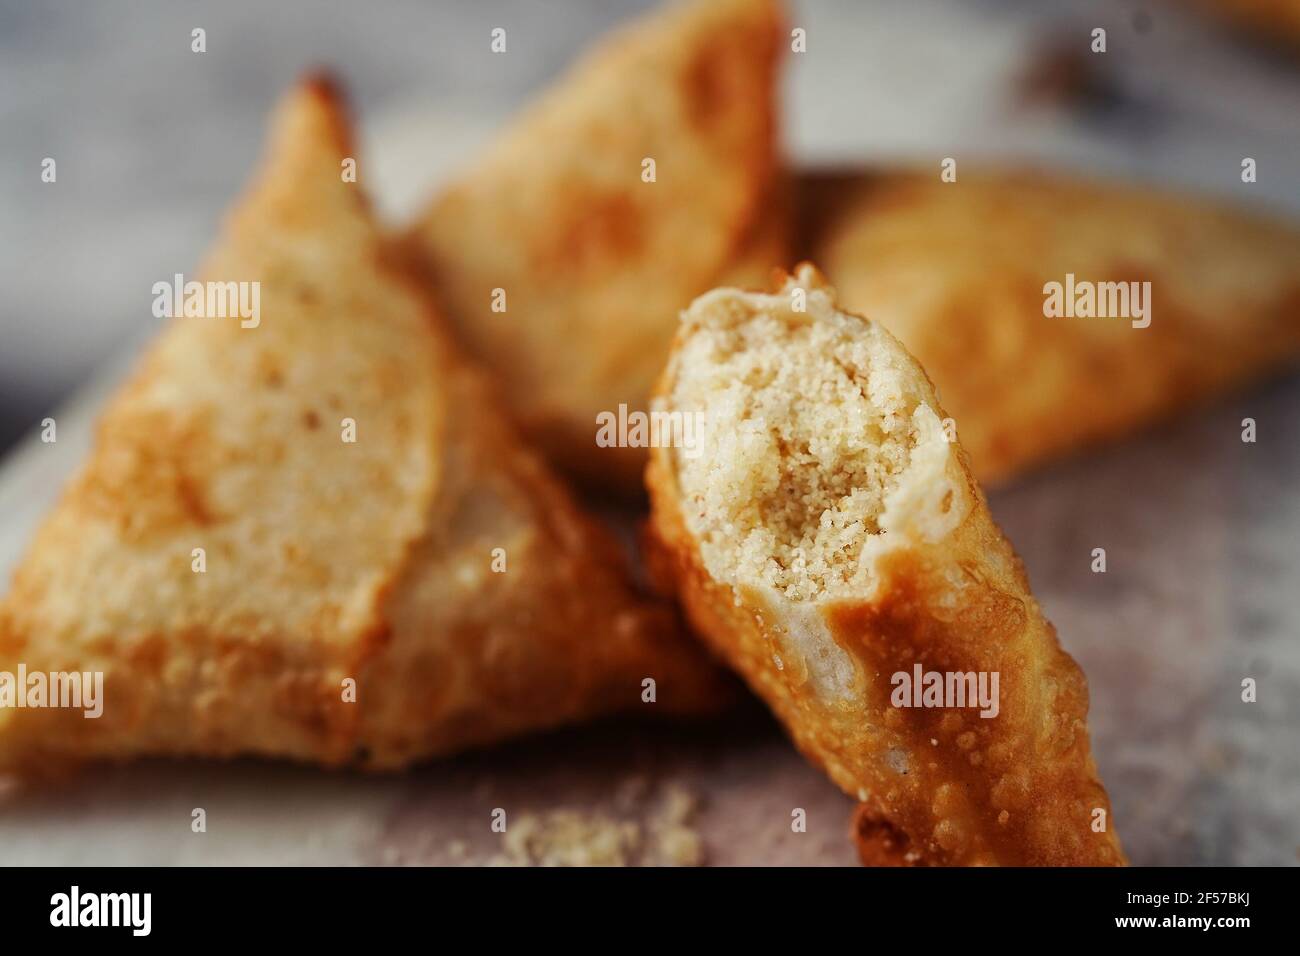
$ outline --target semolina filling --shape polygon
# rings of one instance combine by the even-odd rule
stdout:
[[[827,307],[798,314],[787,309],[783,297],[734,294],[692,308],[697,314],[680,349],[670,399],[676,409],[704,413],[704,453],[691,458],[677,453],[676,465],[685,516],[711,575],[722,581],[772,588],[791,601],[812,601],[860,592],[870,586],[869,543],[883,534],[881,520],[887,500],[908,467],[917,438],[913,414],[921,400],[905,352],[875,326]]]

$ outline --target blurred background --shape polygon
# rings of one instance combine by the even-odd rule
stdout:
[[[0,0],[0,451],[11,444],[105,362],[131,350],[153,330],[151,283],[194,268],[255,161],[268,108],[302,70],[319,64],[336,68],[351,90],[365,131],[362,174],[388,215],[400,219],[435,181],[597,36],[651,5],[647,0],[430,0],[226,2]],[[1300,40],[1291,52],[1233,28],[1178,0],[793,0],[791,21],[808,30],[808,51],[787,59],[786,146],[796,164],[853,163],[895,158],[1010,157],[1179,185],[1300,212]],[[1242,155],[1258,160],[1259,182],[1248,187],[1239,182]],[[489,31],[507,28],[508,55],[489,53]],[[1107,29],[1108,53],[1090,53],[1090,30]],[[40,182],[43,158],[57,160],[57,184]],[[191,29],[206,29],[207,53],[191,53]]]

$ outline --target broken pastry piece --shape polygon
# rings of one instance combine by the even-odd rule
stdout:
[[[175,317],[103,415],[92,457],[44,523],[0,607],[0,672],[98,672],[103,674],[102,716],[52,707],[0,709],[0,767],[30,771],[87,759],[150,755],[261,756],[386,768],[613,710],[686,711],[713,704],[717,677],[677,630],[670,613],[635,594],[620,555],[507,425],[490,392],[445,344],[417,288],[395,269],[358,186],[342,181],[341,170],[353,148],[333,87],[323,80],[304,84],[279,108],[263,173],[237,208],[201,274],[206,283],[260,282],[257,324],[219,315]],[[646,679],[655,680],[655,705],[642,704]]]
[[[836,288],[846,308],[869,316],[895,334],[928,372],[954,421],[977,478],[986,483],[1002,482],[1031,467],[1098,442],[1122,437],[1154,422],[1294,364],[1300,356],[1300,228],[1194,198],[1022,172],[986,173],[962,171],[956,183],[941,183],[937,172],[823,178],[802,183],[805,247]],[[1045,315],[1051,283],[1061,286],[1055,315]]]
[[[881,325],[841,311],[817,272],[806,264],[774,295],[714,289],[687,308],[655,403],[668,416],[702,415],[703,449],[655,448],[647,474],[653,510],[649,537],[657,575],[674,585],[696,630],[741,674],[782,720],[797,745],[843,789],[864,803],[873,857],[945,865],[1098,865],[1124,862],[1087,738],[1087,684],[1033,598],[1020,562],[994,522],[959,444],[950,440],[933,388],[919,365]]]
[[[689,0],[672,4],[604,42],[555,85],[428,207],[408,232],[408,246],[471,354],[494,371],[510,411],[551,460],[590,486],[621,494],[640,493],[646,448],[598,442],[598,417],[642,412],[675,330],[671,319],[695,296],[719,283],[764,284],[773,266],[786,266],[786,227],[775,143],[775,86],[782,31],[777,0]]]

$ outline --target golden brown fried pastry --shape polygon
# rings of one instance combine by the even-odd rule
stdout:
[[[604,42],[536,103],[423,213],[408,235],[411,250],[438,290],[446,311],[473,355],[495,371],[510,410],[551,459],[592,486],[639,493],[645,449],[597,446],[597,415],[642,410],[673,333],[672,317],[696,295],[722,281],[765,281],[772,267],[785,264],[785,219],[765,212],[781,207],[775,152],[775,82],[782,32],[777,0],[694,0],[674,4]]]
[[[1030,172],[982,173],[962,171],[956,183],[941,183],[937,172],[832,179],[804,185],[811,251],[848,308],[870,316],[895,334],[927,370],[952,416],[979,480],[998,483],[1036,464],[1124,434],[1294,363],[1300,351],[1300,229],[1200,200],[1147,190],[1056,178]],[[1065,297],[1067,276],[1074,276],[1076,297],[1086,284],[1150,282],[1148,326],[1136,327],[1145,319],[1045,316],[1045,285],[1059,282]]]
[[[695,448],[655,448],[648,471],[656,571],[674,582],[694,627],[774,709],[801,750],[867,806],[864,819],[877,822],[861,841],[871,858],[942,864],[1090,865],[1123,862],[1088,742],[1086,682],[1031,595],[1021,564],[995,524],[958,443],[949,440],[933,388],[919,365],[881,325],[838,310],[831,291],[807,265],[775,295],[713,289],[687,309],[658,392],[657,410],[666,415],[703,415],[705,439]]]
[[[676,630],[670,613],[633,593],[621,557],[508,427],[488,391],[445,345],[417,288],[393,267],[358,186],[342,181],[342,163],[352,155],[347,126],[330,85],[316,80],[292,94],[276,116],[266,168],[236,211],[201,274],[208,282],[260,282],[260,319],[176,317],[103,416],[91,459],[44,524],[0,608],[0,672],[103,672],[102,716],[90,720],[74,709],[0,709],[0,765],[35,768],[82,758],[169,754],[277,756],[332,765],[355,761],[386,767],[607,711],[642,707],[642,678],[657,680],[655,710],[685,710],[708,704],[715,677]]]
[[[734,695],[705,654],[683,635],[675,613],[634,593],[627,581],[626,558],[606,533],[580,511],[548,466],[526,445],[498,407],[494,390],[481,373],[456,360],[441,367],[446,405],[450,409],[441,438],[439,483],[426,532],[385,607],[393,640],[365,670],[360,692],[366,696],[360,736],[373,766],[390,766],[600,714],[640,709],[675,714],[715,710]],[[643,679],[656,681],[654,706],[642,703]],[[507,568],[502,574],[490,569],[496,547]]]

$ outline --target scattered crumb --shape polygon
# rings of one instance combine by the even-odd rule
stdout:
[[[685,788],[677,784],[673,784],[668,787],[660,818],[664,821],[674,824],[684,824],[692,818],[698,806],[698,801],[696,796]]]
[[[668,785],[658,805],[644,820],[615,818],[600,812],[589,813],[567,808],[540,813],[523,813],[513,816],[502,839],[502,852],[489,861],[492,866],[701,866],[705,860],[704,840],[690,824],[698,808],[698,797],[679,785]],[[642,801],[650,786],[648,777],[631,777],[620,787],[616,803],[625,810]]]
[[[703,866],[704,858],[703,842],[698,832],[684,826],[672,826],[664,829],[657,837],[655,845],[660,861],[658,865],[684,867]]]
[[[615,821],[602,816],[586,816],[574,810],[558,810],[542,815],[527,813],[518,815],[509,824],[503,837],[504,855],[493,860],[492,865],[581,866],[628,866],[641,843],[640,827],[632,821]]]
[[[650,822],[654,848],[659,859],[658,865],[675,866],[701,866],[704,861],[703,841],[698,832],[688,825],[698,809],[698,798],[680,785],[671,785],[668,790],[661,815]]]

